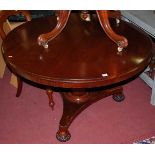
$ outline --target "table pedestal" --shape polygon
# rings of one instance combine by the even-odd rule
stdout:
[[[113,99],[118,102],[124,100],[123,88],[121,87],[117,87],[115,88],[103,90],[94,90],[96,91],[90,90],[74,90],[71,92],[65,92],[61,93],[63,100],[63,113],[60,122],[59,129],[56,135],[57,139],[62,142],[65,142],[69,140],[71,136],[70,132],[68,130],[69,127],[72,122],[76,117],[79,114],[90,105],[95,102],[101,99],[110,95],[113,95]]]

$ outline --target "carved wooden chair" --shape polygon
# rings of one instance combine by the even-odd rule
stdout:
[[[6,35],[6,33],[4,31],[3,26],[9,16],[14,15],[23,14],[26,19],[26,21],[30,21],[31,20],[31,16],[29,12],[30,11],[18,10],[14,11],[16,10],[9,10],[11,11],[7,10],[3,10],[1,11],[0,12],[0,35],[3,41],[5,39]],[[18,84],[17,88],[16,97],[19,97],[21,93],[22,89],[22,82],[21,78],[17,75],[16,74],[17,78],[17,84]]]
[[[151,10],[127,10],[122,10],[121,12],[124,19],[125,20],[128,22],[132,22],[130,23],[134,24],[143,30],[150,36],[152,37],[153,41],[153,48],[154,48],[153,52],[153,56],[150,64],[146,69],[140,76],[141,79],[152,89],[151,96],[151,104],[155,106],[155,73],[154,75],[155,67],[155,28],[154,23],[155,11]]]

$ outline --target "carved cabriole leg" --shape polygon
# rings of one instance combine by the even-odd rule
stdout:
[[[101,11],[96,11],[99,19],[99,21],[106,34],[107,34],[109,38],[115,42],[118,46],[118,50],[119,52],[123,50],[123,48],[127,47],[128,45],[128,40],[123,36],[116,34],[112,29],[110,25],[108,15],[108,11],[99,10]]]
[[[17,77],[17,84],[18,84],[17,88],[16,97],[19,97],[21,93],[22,89],[23,82],[22,81],[20,77],[18,75]]]
[[[45,34],[41,34],[38,38],[38,43],[39,45],[43,45],[45,47],[43,48],[48,48],[48,42],[53,39],[59,34],[60,34],[62,30],[63,30],[67,23],[70,13],[70,11],[68,10],[62,10],[58,12],[57,13],[57,24],[55,28],[51,31]]]
[[[87,91],[79,91],[67,92],[61,93],[63,100],[63,113],[60,122],[59,129],[56,135],[57,139],[62,142],[65,142],[69,140],[71,136],[71,135],[68,130],[69,127],[72,122],[76,117],[79,114],[90,105],[103,98],[110,95],[119,93],[122,89],[119,87],[115,87],[117,88],[103,90]]]
[[[54,109],[54,107],[55,103],[53,99],[53,91],[50,89],[46,89],[46,93],[48,96],[49,101],[49,105],[52,109],[53,111]]]

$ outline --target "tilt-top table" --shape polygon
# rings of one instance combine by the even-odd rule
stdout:
[[[55,36],[55,38],[48,42],[48,49],[38,45],[38,36],[47,33],[56,27],[57,19],[55,16],[32,20],[16,28],[8,34],[2,45],[2,48],[5,61],[10,69],[19,76],[38,84],[44,85],[47,89],[47,94],[49,98],[49,102],[53,108],[54,102],[52,96],[52,91],[58,91],[62,95],[63,101],[63,112],[58,131],[56,135],[58,140],[64,142],[70,139],[71,135],[68,129],[71,123],[77,115],[91,104],[104,97],[112,95],[115,101],[121,101],[125,98],[123,92],[122,85],[138,76],[147,66],[151,60],[152,52],[152,43],[149,37],[142,31],[131,24],[121,21],[118,26],[114,19],[110,20],[110,24],[112,28],[117,34],[121,34],[127,38],[128,44],[123,50],[118,50],[117,45],[106,34],[103,30],[96,15],[93,15],[90,22],[82,20],[79,14],[71,13],[65,26],[59,35]]]

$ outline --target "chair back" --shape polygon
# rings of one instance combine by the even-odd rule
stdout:
[[[4,10],[0,11],[0,35],[3,41],[5,39],[6,35],[5,30],[4,32],[3,26],[9,16],[14,15],[20,15],[20,14],[24,15],[24,16],[26,19],[26,21],[31,21],[31,16],[29,12],[30,11],[24,10]]]

